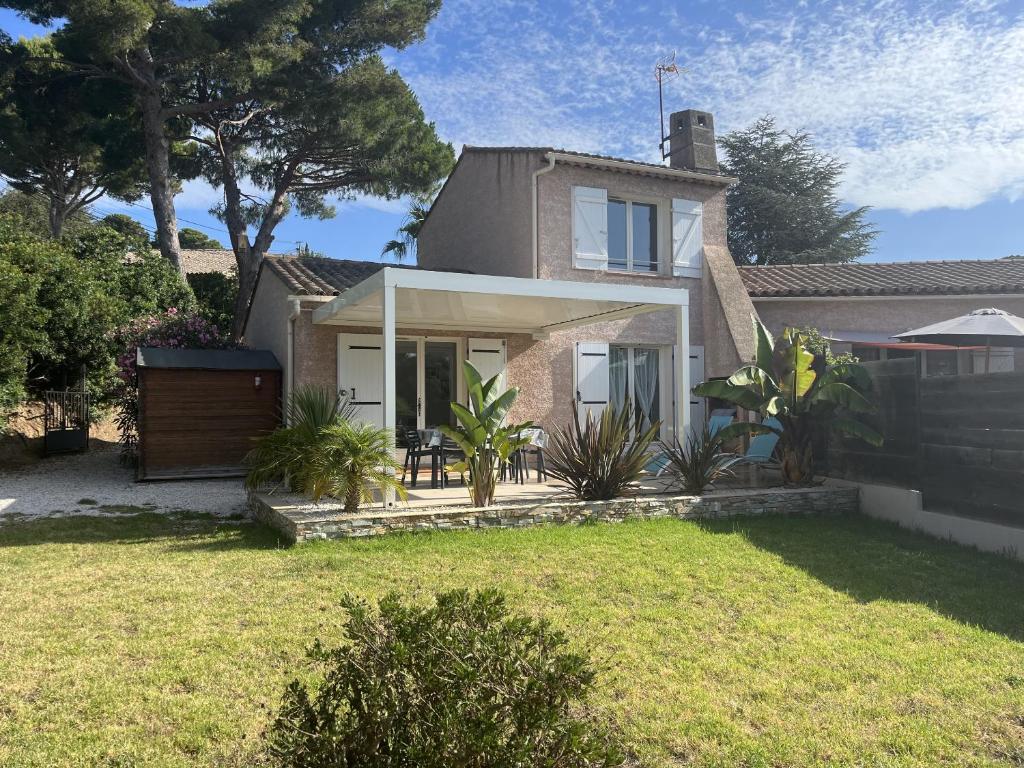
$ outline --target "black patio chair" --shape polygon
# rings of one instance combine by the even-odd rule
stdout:
[[[432,462],[432,471],[436,470],[433,463],[440,458],[436,449],[429,447],[423,447],[419,432],[414,429],[405,430],[406,454],[403,468],[402,483],[406,481],[406,476],[411,469],[412,476],[412,486],[416,487],[419,468],[422,457],[428,456]]]

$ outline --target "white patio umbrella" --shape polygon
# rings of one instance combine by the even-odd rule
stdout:
[[[993,345],[1003,347],[1024,347],[1024,319],[996,308],[976,309],[966,315],[899,334],[893,337],[905,342],[934,343],[957,347],[986,347],[985,372],[989,372],[991,348]]]

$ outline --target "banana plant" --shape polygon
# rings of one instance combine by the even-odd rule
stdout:
[[[763,420],[773,416],[782,429],[760,423],[736,422],[723,428],[716,436],[719,443],[744,435],[774,433],[778,435],[783,479],[786,484],[805,485],[813,482],[815,436],[828,429],[863,440],[872,445],[881,446],[883,437],[870,426],[856,418],[857,414],[873,413],[876,409],[864,394],[870,389],[871,381],[866,369],[853,362],[828,367],[823,356],[816,356],[808,350],[806,333],[787,327],[776,340],[757,318],[752,317],[757,350],[753,363],[742,367],[725,380],[712,380],[699,385],[692,390],[697,396],[718,398],[760,415]]]
[[[468,488],[474,507],[489,507],[493,502],[498,473],[501,466],[507,463],[514,452],[529,443],[529,438],[521,435],[522,431],[531,427],[532,422],[510,425],[503,424],[508,412],[518,395],[518,387],[499,392],[498,375],[485,382],[472,362],[464,361],[464,373],[469,395],[469,408],[455,402],[451,402],[451,409],[458,422],[457,426],[441,425],[440,430],[458,445],[463,453],[464,458],[447,468],[453,471],[470,474]]]

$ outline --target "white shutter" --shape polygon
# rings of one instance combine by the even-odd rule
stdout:
[[[599,270],[607,270],[608,263],[607,189],[583,187],[573,187],[573,264],[576,268]]]
[[[467,358],[479,372],[484,382],[497,375],[501,377],[498,382],[499,392],[503,391],[506,387],[506,353],[505,340],[492,338],[485,339],[479,338],[468,338]]]
[[[1010,372],[1014,371],[1014,360],[1015,354],[1013,348],[1002,348],[992,347],[989,362],[989,373],[1004,372]],[[984,350],[972,350],[972,369],[974,373],[985,373],[985,358],[986,354]]]
[[[576,395],[581,425],[585,422],[587,411],[592,412],[595,419],[599,419],[609,402],[610,383],[609,378],[609,346],[604,343],[578,343],[576,355]]]
[[[355,409],[354,420],[382,428],[384,422],[383,405],[383,337],[379,335],[361,334],[338,334],[338,393],[349,397],[349,402]]]
[[[703,203],[678,198],[672,200],[672,270],[674,276],[700,277],[702,246],[702,215]]]
[[[690,357],[690,382],[691,390],[689,394],[690,406],[690,415],[689,434],[702,430],[705,422],[706,402],[705,398],[695,396],[692,392],[692,388],[704,382],[704,347],[691,345],[689,353]]]

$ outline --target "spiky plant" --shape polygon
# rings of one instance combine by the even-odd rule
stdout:
[[[627,398],[622,408],[606,407],[598,420],[589,411],[581,427],[577,403],[573,400],[573,418],[570,424],[554,431],[545,450],[545,462],[547,473],[567,484],[575,498],[585,501],[598,500],[609,500],[620,496],[643,475],[644,468],[651,458],[650,446],[660,431],[661,422],[657,421],[641,432],[636,430],[637,421],[631,401]]]
[[[734,475],[730,467],[735,461],[735,457],[721,452],[721,441],[711,434],[706,422],[701,432],[687,435],[684,446],[675,436],[671,444],[662,442],[662,447],[668,459],[666,473],[677,482],[680,487],[688,493],[699,494],[719,480]]]
[[[294,491],[308,493],[318,500],[325,494],[323,478],[318,478],[313,471],[311,458],[326,429],[344,424],[353,412],[353,407],[330,387],[304,386],[296,390],[290,398],[286,409],[287,425],[259,439],[244,460],[248,470],[246,486],[253,489],[270,486],[272,491],[284,483]]]
[[[320,438],[308,456],[309,470],[305,478],[312,484],[307,491],[317,499],[323,494],[344,500],[344,512],[355,513],[361,502],[373,502],[373,490],[392,491],[400,498],[405,499],[408,493],[395,474],[403,469],[393,456],[393,432],[375,426],[344,422],[324,428],[320,433]]]

